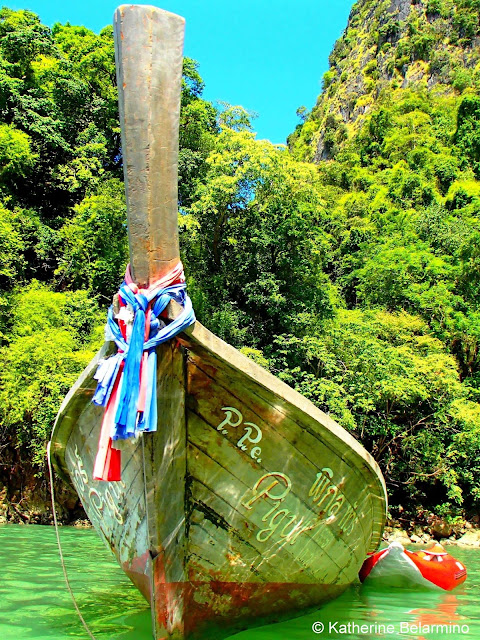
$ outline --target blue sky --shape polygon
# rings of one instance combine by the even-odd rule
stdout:
[[[296,115],[297,108],[302,105],[312,108],[320,91],[322,74],[328,69],[328,56],[334,43],[345,27],[353,0],[223,0],[161,0],[157,6],[186,17],[185,55],[200,61],[199,71],[205,82],[204,98],[213,101],[220,100],[240,105],[259,114],[253,125],[260,138],[267,138],[276,143],[283,143],[299,121]],[[38,14],[43,22],[51,26],[57,21],[83,25],[97,32],[112,20],[114,9],[122,2],[106,0],[81,0],[77,2],[62,2],[58,0],[30,0],[4,1],[12,9],[29,9]]]

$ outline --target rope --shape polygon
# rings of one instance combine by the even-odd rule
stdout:
[[[80,610],[70,584],[65,564],[60,538],[55,503],[54,485],[53,472],[50,453],[51,447],[51,443],[49,440],[47,447],[47,460],[49,472],[50,487],[52,510],[58,549],[60,561],[62,568],[67,589],[71,597],[75,609],[84,628],[91,640],[96,640],[89,628]]]

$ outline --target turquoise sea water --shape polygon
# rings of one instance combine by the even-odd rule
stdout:
[[[352,587],[339,598],[311,614],[283,623],[246,631],[236,635],[236,640],[303,640],[343,638],[349,640],[371,640],[379,638],[417,640],[436,640],[445,639],[480,640],[480,549],[449,548],[450,552],[467,565],[468,575],[467,582],[452,593],[397,590],[383,591],[358,585]],[[54,528],[40,526],[0,525],[0,640],[64,640],[87,637],[78,619],[65,586],[58,558]],[[94,531],[64,527],[60,532],[71,583],[83,614],[97,640],[150,640],[150,612],[147,604],[119,568]],[[323,633],[313,633],[313,623],[323,623]],[[361,625],[373,626],[367,633]]]

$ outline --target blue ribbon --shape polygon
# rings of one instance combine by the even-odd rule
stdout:
[[[191,301],[186,292],[185,282],[150,292],[148,296],[141,293],[135,294],[124,281],[118,293],[125,304],[130,304],[135,314],[130,336],[125,340],[114,316],[113,305],[109,308],[107,319],[108,329],[120,352],[101,362],[95,375],[98,382],[93,399],[94,404],[106,407],[119,372],[121,361],[125,361],[115,420],[114,431],[111,435],[113,440],[135,437],[140,432],[152,432],[157,430],[157,409],[156,376],[157,363],[156,346],[169,340],[195,322],[195,316]],[[140,388],[140,368],[144,350],[148,352],[146,367],[147,382],[145,408],[143,414],[137,411]],[[166,326],[159,317],[172,299],[182,306],[184,311],[174,320]],[[145,342],[145,316],[149,303],[153,303],[151,308],[149,339]]]

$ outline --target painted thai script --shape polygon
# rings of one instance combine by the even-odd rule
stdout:
[[[127,487],[122,481],[111,483],[104,490],[102,485],[102,494],[97,491],[94,487],[89,487],[87,473],[84,467],[82,459],[78,451],[77,445],[73,455],[74,460],[74,464],[72,472],[74,483],[81,498],[90,506],[93,513],[98,519],[102,519],[105,508],[110,511],[113,517],[120,525],[124,524],[123,514],[119,511],[118,504],[122,497],[122,491]]]
[[[338,525],[347,536],[351,533],[356,519],[356,512],[357,504],[351,505],[347,502],[345,496],[333,482],[333,470],[324,467],[317,475],[308,494],[314,504],[317,515],[313,517],[302,517],[282,505],[292,489],[292,481],[286,474],[279,472],[266,473],[259,478],[251,490],[251,496],[242,503],[243,508],[251,511],[258,505],[270,507],[262,517],[262,522],[266,524],[257,532],[256,537],[259,542],[267,542],[273,535],[291,545],[295,544],[301,534],[317,529],[321,524],[328,525],[338,518]]]
[[[231,427],[236,428],[243,424],[245,432],[236,444],[243,451],[247,452],[250,446],[251,447],[249,452],[251,458],[261,463],[261,447],[252,445],[256,445],[262,440],[262,431],[257,425],[251,422],[243,422],[243,416],[240,411],[233,407],[222,407],[222,411],[224,411],[226,415],[225,419],[216,428],[224,435],[228,435],[228,431],[225,427]]]
[[[337,523],[347,536],[353,529],[356,517],[357,502],[353,506],[347,502],[344,494],[340,491],[338,486],[332,482],[333,474],[332,468],[324,467],[317,475],[309,492],[309,496],[319,510],[319,515],[326,520],[326,523],[333,522],[337,517],[341,509],[345,506],[343,510],[341,519]]]

